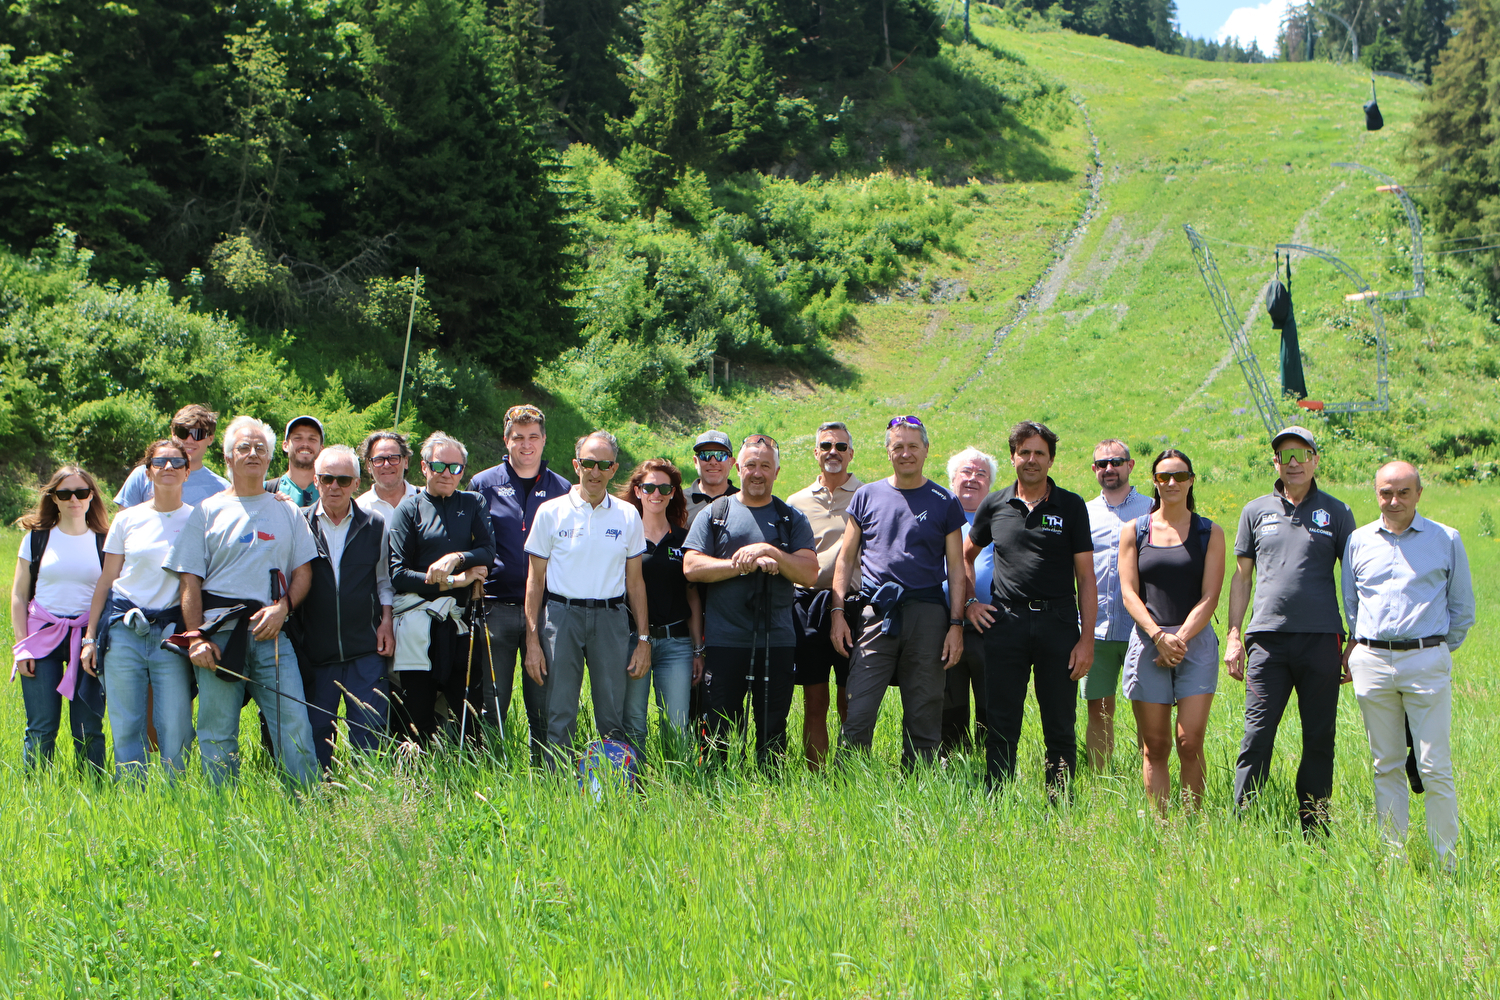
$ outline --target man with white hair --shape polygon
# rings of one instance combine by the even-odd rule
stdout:
[[[526,645],[524,668],[545,698],[547,765],[555,769],[572,750],[584,672],[587,667],[597,731],[603,739],[624,739],[626,680],[648,676],[651,658],[650,627],[642,565],[646,535],[636,507],[609,495],[608,485],[619,465],[619,447],[614,435],[598,430],[576,440],[574,466],[579,485],[537,506],[524,546],[529,564],[525,595]],[[634,613],[637,641],[631,642],[630,612]]]
[[[1419,472],[1409,463],[1397,461],[1385,465],[1375,475],[1376,499],[1382,516],[1350,533],[1342,564],[1342,590],[1350,639],[1343,656],[1364,720],[1373,757],[1376,812],[1383,834],[1392,847],[1403,848],[1408,828],[1409,791],[1402,772],[1408,723],[1424,786],[1427,829],[1431,845],[1444,864],[1451,866],[1459,834],[1456,798],[1449,747],[1452,693],[1452,657],[1475,622],[1475,602],[1466,553],[1459,532],[1417,513],[1422,487]]]
[[[946,673],[940,755],[945,756],[957,750],[968,751],[983,742],[986,726],[984,671],[984,638],[973,623],[965,621],[963,656]],[[967,522],[961,527],[962,538],[967,539],[980,503],[991,491],[998,472],[998,462],[993,456],[968,446],[950,457],[946,466],[951,489],[958,499]],[[975,559],[976,594],[988,595],[992,584],[994,556],[993,546],[986,546]],[[969,731],[969,699],[972,687],[974,732]]]
[[[362,478],[357,454],[346,445],[331,445],[315,459],[315,482],[321,498],[305,512],[317,546],[308,596],[296,613],[301,651],[307,656],[308,700],[323,711],[312,711],[310,718],[318,761],[325,771],[331,766],[337,708],[342,698],[350,725],[350,744],[358,750],[375,750],[386,727],[389,694],[385,658],[394,652],[393,612],[394,594],[390,583],[385,519],[381,514],[363,509],[351,500]]]
[[[264,491],[263,482],[276,441],[273,428],[254,418],[242,415],[231,422],[224,436],[224,455],[233,488],[203,500],[191,513],[164,566],[180,574],[182,611],[190,658],[196,669],[199,693],[197,729],[203,769],[218,784],[238,774],[240,714],[247,686],[271,728],[271,744],[287,774],[296,782],[311,782],[317,774],[313,739],[306,708],[290,699],[305,699],[296,656],[282,629],[288,615],[307,596],[317,549],[310,529],[296,507]],[[206,614],[239,605],[245,610],[223,618],[225,623],[211,637],[201,634]],[[289,697],[272,694],[273,687]]]
[[[738,493],[719,497],[701,511],[685,539],[683,569],[688,581],[705,586],[706,667],[703,682],[709,717],[710,751],[718,761],[725,759],[731,732],[744,724],[746,695],[754,711],[756,757],[763,767],[785,752],[797,640],[792,611],[796,586],[811,587],[818,579],[818,561],[808,517],[772,494],[780,466],[779,446],[771,436],[756,434],[745,438],[737,458],[742,480]]]
[[[476,715],[481,695],[480,670],[471,668],[458,623],[471,601],[471,585],[486,578],[494,558],[494,546],[487,509],[480,495],[458,490],[469,454],[462,443],[438,430],[421,443],[420,456],[426,488],[399,503],[389,529],[390,577],[405,624],[398,625],[398,640],[395,666],[402,690],[396,707],[400,733],[423,744],[431,743],[440,731],[436,699],[441,692],[458,729],[477,743],[481,740]],[[461,711],[470,713],[470,719],[460,718]]]

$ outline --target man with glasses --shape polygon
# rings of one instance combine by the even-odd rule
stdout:
[[[278,479],[265,481],[266,492],[278,493],[289,499],[300,508],[309,508],[317,502],[319,495],[315,487],[315,460],[324,448],[324,430],[320,420],[308,414],[292,418],[286,426],[282,447],[288,459],[288,470]]]
[[[208,498],[193,509],[163,567],[180,574],[184,634],[198,684],[197,732],[204,773],[217,785],[238,774],[240,717],[247,692],[257,703],[271,728],[271,747],[292,780],[305,783],[317,777],[316,756],[304,696],[297,657],[281,626],[308,593],[317,548],[306,520],[292,506],[265,492],[262,484],[276,443],[273,428],[249,416],[233,419],[226,432],[224,455],[233,488]],[[244,609],[210,637],[199,632],[210,613],[239,606]]]
[[[929,450],[928,430],[916,416],[897,416],[888,423],[885,444],[893,475],[864,485],[849,504],[847,525],[833,579],[834,613],[831,636],[835,649],[850,653],[848,714],[840,746],[862,751],[870,750],[884,692],[894,679],[899,682],[903,709],[903,766],[935,761],[940,740],[947,669],[957,665],[963,654],[963,608],[966,595],[962,529],[967,520],[955,495],[925,477],[924,468]],[[865,605],[858,622],[849,622],[844,599],[857,575]]]
[[[502,434],[508,452],[499,464],[474,476],[469,487],[486,501],[496,545],[496,558],[485,584],[487,627],[490,633],[494,681],[489,670],[484,670],[484,717],[493,724],[504,724],[511,703],[517,657],[524,654],[526,640],[525,595],[529,561],[524,548],[539,505],[569,493],[570,483],[551,469],[543,456],[546,444],[545,415],[532,405],[516,405],[506,412]],[[547,729],[545,690],[522,671],[522,696],[528,724],[533,765],[540,765]]]
[[[830,706],[829,677],[831,672],[837,683],[836,708],[841,725],[847,715],[848,657],[834,649],[830,637],[833,575],[845,529],[847,507],[855,492],[865,484],[847,470],[855,452],[846,423],[833,420],[818,426],[812,454],[821,471],[812,484],[788,497],[787,504],[805,515],[812,530],[819,568],[815,585],[797,590],[795,608],[797,631],[794,678],[804,691],[803,749],[809,770],[821,768],[829,749],[827,714]],[[859,580],[852,581],[852,589],[858,589]]]
[[[203,463],[214,442],[218,414],[198,404],[190,404],[181,408],[173,417],[170,426],[172,436],[182,447],[189,460],[189,473],[183,485],[183,502],[195,506],[211,496],[229,488],[231,482],[215,473]],[[131,471],[114,501],[121,508],[131,507],[152,499],[154,491],[145,469],[139,466]]]
[[[317,548],[308,596],[296,613],[301,651],[307,655],[308,701],[324,710],[309,713],[316,754],[323,771],[329,771],[336,734],[334,723],[341,698],[350,724],[350,745],[361,751],[375,750],[386,727],[389,698],[385,658],[394,653],[393,611],[394,595],[390,580],[385,519],[351,502],[361,480],[358,456],[348,446],[334,445],[322,450],[315,462],[315,474],[320,500],[305,511]]]
[[[1138,492],[1129,482],[1135,463],[1125,442],[1113,437],[1100,442],[1094,449],[1093,470],[1102,492],[1087,504],[1093,545],[1093,559],[1097,590],[1094,663],[1086,678],[1083,693],[1087,708],[1086,743],[1090,767],[1099,772],[1109,765],[1115,743],[1116,692],[1134,623],[1124,606],[1118,568],[1118,552],[1122,524],[1150,513],[1153,499]]]
[[[690,528],[699,512],[718,498],[738,493],[739,489],[728,476],[734,466],[731,442],[727,434],[717,430],[710,430],[699,435],[694,444],[694,462],[699,478],[685,490],[688,507],[687,515]]]
[[[1015,776],[1028,682],[1033,678],[1045,746],[1045,774],[1049,796],[1055,800],[1076,773],[1076,705],[1078,683],[1092,664],[1097,603],[1089,513],[1081,497],[1057,486],[1050,476],[1058,436],[1038,421],[1021,421],[1009,432],[1009,448],[1016,481],[982,500],[964,548],[964,560],[973,564],[985,546],[994,544],[993,588],[966,609],[969,619],[985,633],[987,717],[987,782],[991,789]],[[974,585],[975,571],[966,571],[970,586]]]
[[[689,581],[705,587],[706,668],[702,684],[707,705],[710,754],[721,763],[726,757],[732,732],[744,725],[747,694],[754,712],[756,759],[763,768],[785,754],[787,721],[794,686],[793,667],[797,641],[792,610],[796,586],[809,587],[816,583],[819,565],[808,517],[772,494],[780,466],[779,446],[773,438],[758,434],[745,438],[738,457],[743,489],[710,504],[690,528],[684,544],[683,572]]]
[[[1332,792],[1337,709],[1340,684],[1347,679],[1342,668],[1342,629],[1334,578],[1335,562],[1342,559],[1355,523],[1349,506],[1319,489],[1315,479],[1319,456],[1313,433],[1300,425],[1279,430],[1272,440],[1273,464],[1279,476],[1272,493],[1251,501],[1242,509],[1235,546],[1237,561],[1231,585],[1224,659],[1231,677],[1246,681],[1245,731],[1238,758],[1234,786],[1235,804],[1243,810],[1269,773],[1277,728],[1293,691],[1297,691],[1302,734],[1302,754],[1295,785],[1304,833],[1327,829],[1326,803]],[[1242,639],[1241,629],[1254,589],[1254,610]]]
[[[391,523],[396,507],[408,497],[416,495],[418,489],[406,479],[411,450],[406,436],[395,431],[381,430],[370,433],[359,447],[358,454],[368,464],[373,488],[356,498],[355,503],[367,511],[381,514],[387,525]]]
[[[587,667],[597,732],[601,739],[626,739],[624,720],[626,681],[647,676],[651,664],[650,625],[641,565],[646,543],[641,517],[633,505],[609,495],[608,485],[618,467],[619,444],[610,433],[598,429],[576,441],[574,464],[578,485],[536,507],[525,546],[529,564],[525,596],[526,638],[525,671],[545,693],[547,765],[555,771],[573,748],[584,671]],[[638,641],[632,642],[629,616],[633,612]]]
[[[481,739],[476,721],[481,692],[479,670],[472,667],[458,620],[470,605],[472,583],[485,579],[494,560],[494,545],[487,511],[479,495],[458,490],[467,461],[467,450],[462,443],[438,430],[421,443],[421,467],[428,486],[396,508],[389,530],[390,573],[399,615],[395,669],[402,690],[396,707],[400,732],[425,746],[432,742],[440,730],[436,698],[442,693],[453,721],[477,744]]]
[[[949,669],[946,676],[940,754],[943,758],[957,750],[967,752],[985,739],[987,713],[984,680],[984,642],[982,634],[971,622],[965,621],[963,654],[958,663]],[[963,509],[966,523],[961,529],[963,538],[968,539],[978,506],[991,491],[998,472],[998,463],[993,456],[969,446],[949,458],[947,470],[951,488]],[[976,593],[988,595],[992,581],[994,555],[992,546],[986,546],[975,560]],[[973,734],[969,731],[971,687],[973,695]]]

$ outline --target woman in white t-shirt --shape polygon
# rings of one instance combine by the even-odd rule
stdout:
[[[51,761],[61,721],[61,701],[70,700],[69,722],[79,769],[87,763],[104,769],[103,691],[98,681],[81,670],[81,646],[100,569],[103,537],[109,528],[107,512],[93,476],[74,465],[60,467],[42,489],[36,508],[17,523],[28,532],[21,545],[12,589],[11,612],[16,634],[22,638],[13,647],[15,667],[12,676],[20,674],[27,718],[23,761],[28,768]],[[42,554],[33,580],[33,558],[39,548]]]
[[[92,599],[91,616],[82,656],[84,669],[104,681],[118,777],[133,773],[144,780],[148,759],[147,720],[148,707],[156,727],[162,762],[169,780],[185,768],[184,752],[192,736],[191,666],[185,658],[161,648],[161,640],[181,629],[179,574],[162,568],[193,507],[181,499],[190,461],[180,442],[164,439],[148,446],[141,464],[154,493],[150,499],[117,513],[104,545],[104,564]]]

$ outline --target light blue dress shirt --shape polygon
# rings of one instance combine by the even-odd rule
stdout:
[[[1409,528],[1397,536],[1385,528],[1380,518],[1353,531],[1342,562],[1342,587],[1346,616],[1352,637],[1392,641],[1444,636],[1451,652],[1458,649],[1475,620],[1475,603],[1466,552],[1457,530],[1417,514]]]
[[[1119,541],[1123,524],[1150,513],[1153,501],[1132,487],[1119,505],[1110,505],[1102,493],[1087,503],[1093,544],[1098,606],[1095,633],[1096,641],[1127,642],[1135,624],[1124,607],[1118,567]]]
[[[992,589],[994,562],[994,549],[992,544],[983,548],[975,559],[975,596],[980,603],[989,604],[993,602]],[[975,512],[965,511],[966,524],[961,527],[962,539],[967,540],[975,518]],[[943,585],[945,595],[949,594],[946,579]]]

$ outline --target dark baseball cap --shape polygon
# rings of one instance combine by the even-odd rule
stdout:
[[[716,430],[710,430],[699,435],[693,446],[695,452],[702,448],[709,446],[720,448],[732,452],[732,446],[729,436],[723,432]]]
[[[321,439],[326,437],[322,423],[316,417],[309,415],[303,415],[294,418],[287,423],[283,437],[289,437],[291,432],[297,427],[303,425],[307,425],[315,427],[318,431]]]
[[[1271,443],[1274,451],[1284,439],[1291,437],[1300,439],[1316,453],[1318,449],[1315,438],[1311,431],[1299,425],[1291,425],[1283,428],[1275,434]]]

